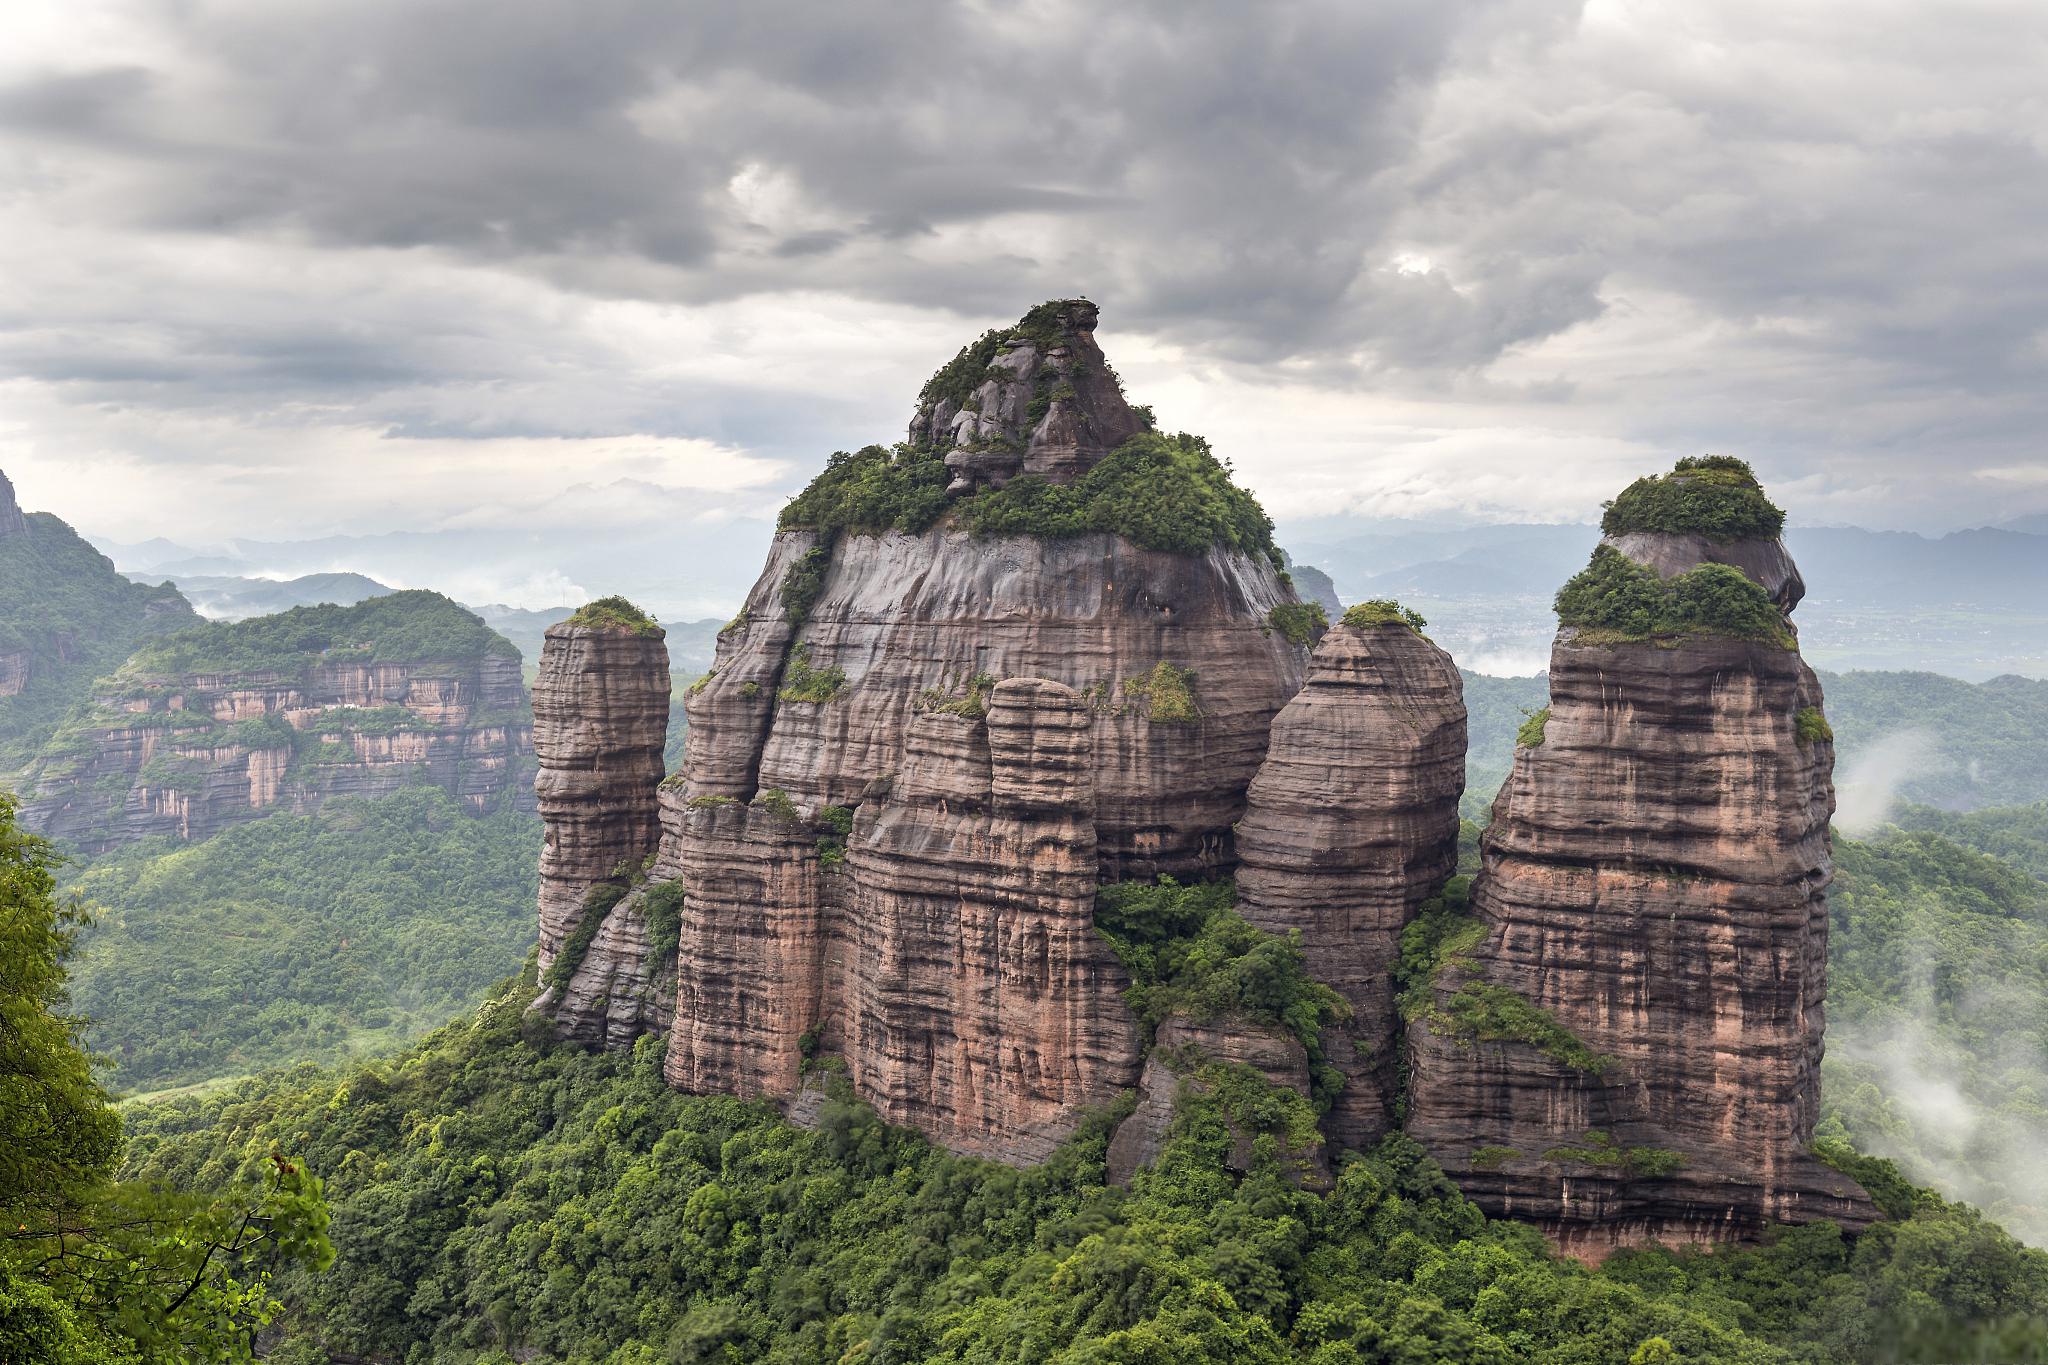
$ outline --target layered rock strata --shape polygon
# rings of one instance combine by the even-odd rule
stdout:
[[[1403,927],[1455,870],[1467,729],[1461,678],[1450,656],[1404,623],[1339,625],[1327,631],[1314,653],[1306,684],[1275,719],[1267,755],[1249,789],[1247,812],[1237,831],[1239,910],[1254,924],[1275,932],[1299,931],[1308,973],[1339,991],[1353,1016],[1327,1032],[1323,1054],[1347,1079],[1324,1125],[1332,1137],[1346,1146],[1367,1147],[1392,1125],[1399,1086],[1400,1026],[1393,985]]]
[[[844,1057],[853,1088],[892,1121],[910,1124],[951,1148],[1018,1163],[1042,1158],[1069,1133],[1083,1108],[1107,1102],[1137,1078],[1138,1032],[1119,995],[1128,980],[1092,924],[1096,874],[1091,711],[1072,687],[1028,677],[996,683],[984,702],[923,709],[910,724],[900,771],[862,802],[841,854],[821,852],[815,829],[777,801],[749,804],[714,796],[681,803],[681,872],[688,890],[669,1078],[686,1090],[791,1096],[800,1088],[804,1057],[819,1050]]]
[[[1232,863],[1231,826],[1243,813],[1244,793],[1263,755],[1272,718],[1301,684],[1305,652],[1267,624],[1274,608],[1295,600],[1269,562],[1217,548],[1198,558],[1144,549],[1115,536],[977,538],[942,526],[920,534],[850,535],[829,546],[807,531],[779,534],[740,620],[721,638],[715,670],[688,694],[687,796],[750,799],[759,791],[778,788],[806,810],[857,803],[867,783],[897,768],[918,701],[927,691],[956,696],[980,678],[1040,677],[1071,686],[1086,702],[1092,734],[1098,844],[1104,879],[1225,872]],[[793,624],[785,584],[814,550],[828,557],[802,625]],[[1153,686],[1163,667],[1188,690],[1189,706],[1169,709]],[[833,676],[844,678],[826,694],[791,687],[797,677]]]
[[[303,671],[249,670],[118,678],[119,690],[102,693],[60,730],[38,759],[27,816],[37,829],[89,853],[158,834],[194,841],[276,810],[307,814],[338,797],[376,797],[424,781],[448,790],[478,813],[509,802],[525,807],[532,724],[516,655],[509,653],[459,661],[373,662],[342,659],[313,661]]]
[[[637,875],[661,839],[657,788],[661,782],[671,685],[663,632],[657,627],[575,624],[572,620],[547,627],[532,696],[534,749],[539,766],[533,789],[545,830],[539,868],[539,955],[543,974],[582,920],[585,901],[598,884]]]
[[[1594,1259],[1623,1244],[1743,1239],[1773,1222],[1831,1219],[1854,1230],[1875,1216],[1862,1190],[1809,1155],[1824,1023],[1832,747],[1816,725],[1821,689],[1792,644],[1788,624],[1776,639],[1696,631],[1637,641],[1566,625],[1552,650],[1549,713],[1532,724],[1495,806],[1472,899],[1480,927],[1450,954],[1409,1031],[1412,1073],[1407,1127],[1488,1214],[1534,1221],[1571,1253]],[[1797,576],[1779,545],[1752,542],[1722,546],[1712,560],[1741,568],[1782,606],[1797,600]],[[1705,561],[1683,537],[1640,532],[1610,542],[1667,580]]]

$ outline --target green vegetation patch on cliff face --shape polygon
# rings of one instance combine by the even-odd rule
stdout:
[[[1760,640],[1784,649],[1797,648],[1783,616],[1768,594],[1737,568],[1708,563],[1666,580],[1612,547],[1603,544],[1596,549],[1588,566],[1562,587],[1555,598],[1555,608],[1561,624],[1580,628],[1579,643],[1600,644],[1674,640],[1691,635],[1721,635]]]
[[[1072,484],[1056,485],[1030,474],[957,503],[963,522],[977,535],[1026,535],[1057,539],[1093,533],[1113,533],[1149,549],[1199,557],[1216,546],[1267,560],[1278,570],[1285,562],[1273,538],[1271,520],[1251,495],[1238,487],[1204,439],[1188,434],[1141,433],[1117,448]]]
[[[1731,457],[1704,456],[1681,459],[1670,474],[1639,478],[1607,505],[1601,523],[1603,532],[1612,536],[1634,532],[1696,533],[1721,543],[1750,538],[1773,539],[1781,535],[1785,513],[1768,500],[1747,463]]]
[[[601,629],[623,629],[644,637],[658,637],[663,633],[659,623],[623,596],[612,595],[593,600],[580,608],[566,620],[568,625]]]
[[[939,455],[899,444],[893,451],[877,446],[834,454],[821,474],[782,510],[779,528],[873,535],[889,531],[922,532],[951,512],[975,535],[1065,538],[1094,533],[1117,534],[1147,549],[1198,556],[1217,546],[1268,560],[1277,570],[1283,563],[1268,516],[1250,494],[1238,487],[1201,437],[1145,432],[1124,443],[1072,484],[1058,485],[1028,474],[1000,487],[950,501],[944,492],[951,477]]]
[[[1296,602],[1276,605],[1268,612],[1268,625],[1291,643],[1304,648],[1312,648],[1328,628],[1327,616],[1321,604]]]
[[[1374,599],[1357,603],[1346,610],[1342,618],[1343,624],[1362,629],[1391,624],[1404,625],[1420,635],[1428,623],[1420,614],[1391,599]]]
[[[302,677],[321,660],[442,664],[470,663],[489,657],[519,660],[517,649],[470,612],[440,594],[424,590],[407,590],[365,600],[350,607],[322,604],[236,622],[216,622],[167,636],[141,647],[115,677],[115,684],[141,684],[148,679],[191,674]]]
[[[417,787],[373,801],[336,800],[314,816],[274,814],[187,847],[160,838],[128,846],[69,872],[66,888],[97,909],[98,921],[86,934],[72,989],[80,1009],[94,1020],[88,1040],[106,1058],[110,1083],[135,1090],[197,1082],[300,1061],[330,1061],[404,1043],[470,1005],[517,963],[531,945],[540,829],[536,816],[507,810],[478,818],[439,788]]]
[[[492,1003],[400,1058],[333,1074],[305,1070],[129,1111],[129,1171],[138,1178],[212,1184],[261,1167],[278,1141],[294,1142],[328,1181],[339,1260],[326,1276],[285,1272],[273,1360],[549,1360],[648,1365],[677,1361],[1110,1362],[1357,1365],[1365,1361],[1564,1365],[1627,1360],[1655,1338],[1691,1365],[1827,1365],[1844,1360],[2020,1359],[2009,1344],[2048,1313],[2048,1262],[1962,1209],[1934,1201],[1852,1243],[1828,1225],[1793,1230],[1750,1250],[1623,1252],[1597,1271],[1553,1256],[1534,1228],[1486,1220],[1405,1137],[1342,1161],[1327,1195],[1299,1190],[1274,1142],[1253,1143],[1251,1169],[1233,1173],[1231,1112],[1283,1131],[1291,1116],[1228,1092],[1180,1104],[1160,1158],[1122,1190],[1103,1181],[1110,1115],[1092,1120],[1045,1164],[1022,1170],[945,1154],[843,1097],[828,1098],[813,1129],[791,1127],[763,1104],[678,1094],[662,1083],[659,1039],[623,1054],[547,1043],[524,1018],[532,972]]]
[[[1197,1022],[1235,1015],[1291,1032],[1307,1051],[1319,1101],[1332,1098],[1343,1079],[1324,1060],[1320,1039],[1324,1027],[1349,1015],[1349,1008],[1335,991],[1307,974],[1298,932],[1281,937],[1253,926],[1236,911],[1234,882],[1182,884],[1169,876],[1155,882],[1106,883],[1099,889],[1094,921],[1134,980],[1124,997],[1150,1036],[1160,1024],[1177,1015]]]

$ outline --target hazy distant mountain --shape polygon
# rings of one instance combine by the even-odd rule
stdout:
[[[343,572],[313,574],[282,580],[225,575],[173,574],[172,580],[199,612],[212,619],[237,620],[284,611],[294,607],[327,603],[348,607],[368,598],[391,594],[395,589],[360,574]]]

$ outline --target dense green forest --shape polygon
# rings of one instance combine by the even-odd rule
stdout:
[[[1977,1205],[2035,1244],[2048,1244],[2048,883],[1942,836],[1995,845],[2030,830],[2037,861],[2048,824],[2048,805],[1949,817],[1929,811],[1944,833],[1889,831],[1868,842],[1836,838],[1837,881],[1831,896],[1830,986],[1823,1102],[1861,1149],[1894,1157],[1913,1175]]]
[[[79,914],[57,894],[51,845],[18,829],[12,799],[0,794],[0,1230],[0,1360],[10,1365],[194,1365],[251,1359],[257,1333],[281,1305],[272,1295],[272,1276],[284,1264],[323,1269],[334,1257],[321,1181],[300,1161],[274,1148],[245,1179],[216,1180],[202,1193],[112,1178],[121,1152],[122,1123],[93,1077],[65,997]]]
[[[1229,1167],[1234,1132],[1283,1123],[1287,1106],[1243,1092],[1184,1093],[1165,1153],[1126,1190],[1104,1185],[1105,1115],[1042,1167],[1021,1171],[944,1154],[843,1096],[827,1102],[816,1130],[797,1130],[757,1103],[679,1095],[662,1083],[658,1039],[625,1054],[595,1054],[536,1040],[523,1014],[532,970],[494,1001],[399,1058],[332,1075],[307,1068],[220,1094],[128,1110],[130,1175],[208,1187],[259,1171],[275,1143],[290,1141],[328,1181],[339,1259],[328,1274],[287,1273],[280,1365],[324,1364],[330,1351],[407,1362],[901,1362],[1584,1362],[2048,1360],[2048,1260],[1968,1210],[1913,1191],[1867,1162],[1857,1168],[1904,1217],[1848,1245],[1829,1225],[1785,1232],[1763,1248],[1712,1253],[1623,1252],[1597,1272],[1554,1258],[1533,1229],[1484,1219],[1405,1138],[1344,1162],[1327,1196],[1290,1184],[1276,1134],[1260,1136],[1242,1173]]]
[[[540,827],[537,817],[508,809],[478,818],[440,788],[421,786],[375,800],[336,801],[314,816],[272,815],[188,847],[163,839],[132,845],[66,872],[66,888],[99,910],[75,969],[74,998],[93,1022],[87,1040],[105,1058],[107,1083],[128,1090],[154,1089],[309,1060],[327,1062],[402,1045],[474,1003],[520,959],[532,942]]]
[[[138,650],[118,675],[136,680],[170,674],[273,674],[285,677],[300,676],[320,658],[358,658],[366,661],[459,662],[495,655],[517,660],[518,650],[473,613],[440,594],[424,590],[406,590],[369,598],[350,606],[319,604],[234,622],[212,622],[163,637]]]
[[[113,670],[145,637],[198,624],[199,618],[171,585],[148,587],[118,574],[110,562],[59,518],[44,512],[28,515],[26,533],[0,537],[0,655],[19,655],[26,677],[19,694],[0,697],[0,776],[18,770],[28,763],[97,676]]]

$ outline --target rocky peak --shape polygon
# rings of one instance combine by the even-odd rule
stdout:
[[[26,520],[18,503],[13,486],[4,473],[0,471],[0,537],[22,534],[27,530]]]
[[[1409,994],[1409,1130],[1482,1208],[1538,1222],[1566,1249],[1589,1259],[1641,1241],[1716,1241],[1752,1236],[1770,1223],[1832,1219],[1854,1230],[1874,1215],[1861,1189],[1811,1156],[1824,1022],[1832,758],[1817,679],[1800,658],[1781,603],[1796,600],[1798,575],[1776,540],[1782,518],[1739,462],[1723,461],[1636,483],[1611,505],[1594,561],[1560,591],[1548,707],[1530,719],[1484,838],[1471,903],[1476,917],[1433,924],[1438,964]]]
[[[952,479],[947,492],[960,494],[1002,485],[1020,474],[1038,475],[1054,483],[1071,483],[1117,446],[1145,428],[1144,420],[1126,403],[1119,382],[1094,340],[1097,307],[1085,299],[1051,300],[1032,309],[1014,327],[991,331],[964,349],[926,383],[908,431],[911,446],[942,453]]]

